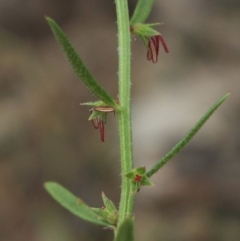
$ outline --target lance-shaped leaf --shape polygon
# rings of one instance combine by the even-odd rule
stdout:
[[[116,107],[118,106],[114,100],[103,88],[95,79],[91,74],[84,64],[82,60],[72,45],[63,31],[54,20],[48,17],[45,18],[48,22],[54,34],[56,39],[65,53],[67,58],[76,74],[81,79],[85,86],[89,88],[91,92],[101,100],[111,106]]]
[[[117,233],[115,238],[114,241],[134,241],[134,228],[133,219],[131,218],[126,218],[120,225],[117,230]]]
[[[132,17],[130,21],[130,26],[131,26],[136,23],[144,23],[148,17],[151,11],[154,1],[155,0],[138,0],[138,2],[136,6]]]
[[[98,218],[97,214],[93,211],[92,212],[91,208],[80,199],[78,198],[65,188],[60,185],[60,184],[53,182],[48,182],[44,184],[45,188],[52,197],[59,203],[69,211],[80,218],[90,222],[96,224],[104,226],[109,226],[111,227],[108,223]]]
[[[173,147],[171,151],[167,153],[164,157],[151,168],[146,174],[147,177],[151,177],[154,174],[179,152],[179,151],[183,149],[186,145],[194,136],[200,129],[210,117],[217,109],[227,98],[230,94],[231,93],[229,93],[225,95],[214,104],[205,114],[197,123],[187,134],[177,145]]]

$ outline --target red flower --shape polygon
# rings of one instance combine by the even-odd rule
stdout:
[[[101,130],[100,131],[100,133],[101,141],[104,142],[104,125],[106,122],[106,114],[110,112],[113,112],[115,117],[115,111],[114,107],[108,106],[98,106],[96,107],[92,107],[94,108],[90,109],[91,113],[94,111],[101,112],[102,114],[92,119],[93,126],[97,129]]]
[[[165,51],[167,53],[169,52],[168,48],[164,40],[160,34],[152,36],[148,40],[148,45],[147,58],[148,60],[152,60],[153,63],[156,63],[158,59],[159,49],[159,43],[161,43],[162,44]]]

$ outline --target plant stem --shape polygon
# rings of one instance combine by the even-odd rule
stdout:
[[[119,65],[119,100],[121,109],[118,113],[119,126],[120,144],[121,166],[121,175],[122,179],[121,188],[121,194],[119,210],[119,215],[118,224],[120,225],[124,220],[128,216],[132,213],[133,202],[134,196],[132,193],[132,184],[130,180],[123,175],[127,173],[133,169],[132,144],[131,120],[130,101],[131,80],[130,79],[130,59],[131,55],[130,42],[129,17],[127,0],[116,0],[117,19],[118,29],[118,43]]]

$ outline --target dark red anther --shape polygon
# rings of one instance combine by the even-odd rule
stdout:
[[[104,142],[104,123],[103,119],[100,119],[99,117],[99,127],[100,131],[101,141]]]
[[[167,53],[169,52],[168,48],[164,40],[160,34],[159,35],[155,35],[149,38],[148,43],[147,59],[150,60],[152,60],[153,63],[156,63],[158,61],[159,47],[159,43],[161,43],[162,44],[165,51]]]

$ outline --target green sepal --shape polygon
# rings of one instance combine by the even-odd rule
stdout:
[[[146,171],[146,167],[144,166],[142,166],[135,169],[136,174],[143,175],[141,176],[145,175]]]
[[[145,174],[142,178],[141,185],[142,186],[153,186],[153,184],[150,180]]]
[[[134,24],[131,28],[131,32],[134,34],[138,35],[141,39],[146,47],[148,47],[148,42],[149,38],[153,36],[160,35],[160,33],[152,28],[154,26],[162,24],[160,23],[146,24],[136,23],[138,24]]]
[[[110,226],[108,222],[99,219],[98,215],[93,211],[92,211],[90,207],[86,204],[79,198],[74,195],[69,191],[65,188],[59,184],[54,182],[45,182],[44,186],[48,193],[59,203],[69,211],[80,218],[90,222],[93,223],[104,226]]]
[[[89,102],[81,103],[80,105],[95,106],[103,106],[107,104],[102,101],[100,99],[99,101]]]
[[[92,120],[98,117],[101,117],[105,124],[106,124],[107,118],[107,113],[105,113],[93,110],[89,118],[88,119],[88,120]]]
[[[89,88],[91,92],[101,100],[109,105],[117,108],[116,102],[114,100],[107,92],[95,79],[89,71],[84,64],[82,60],[72,45],[63,31],[54,20],[48,17],[46,17],[51,29],[54,34],[56,39],[60,45],[73,69],[77,75],[81,80],[87,88]]]
[[[145,175],[146,171],[146,170],[145,166],[143,166],[133,169],[129,172],[125,174],[126,177],[131,179],[135,178],[136,175],[140,175],[141,176]]]
[[[106,197],[104,193],[102,191],[102,200],[103,198],[104,207],[102,208],[92,208],[93,211],[97,214],[100,219],[105,221],[106,222],[110,225],[114,227],[116,227],[118,220],[118,211],[112,201]]]
[[[87,119],[90,120],[95,119],[95,118],[99,117],[103,116],[101,115],[106,113],[103,113],[93,110],[89,118]]]
[[[118,212],[116,212],[110,213],[105,210],[107,209],[95,208],[91,208],[93,212],[94,211],[97,214],[99,219],[103,221],[108,223],[108,227],[111,226],[113,228],[115,228],[117,224],[118,218]]]
[[[132,26],[131,25],[132,33],[139,35],[139,36],[144,38],[148,38],[152,36],[159,35],[160,33],[152,28],[154,26],[160,25],[160,23],[146,24],[137,23]]]

